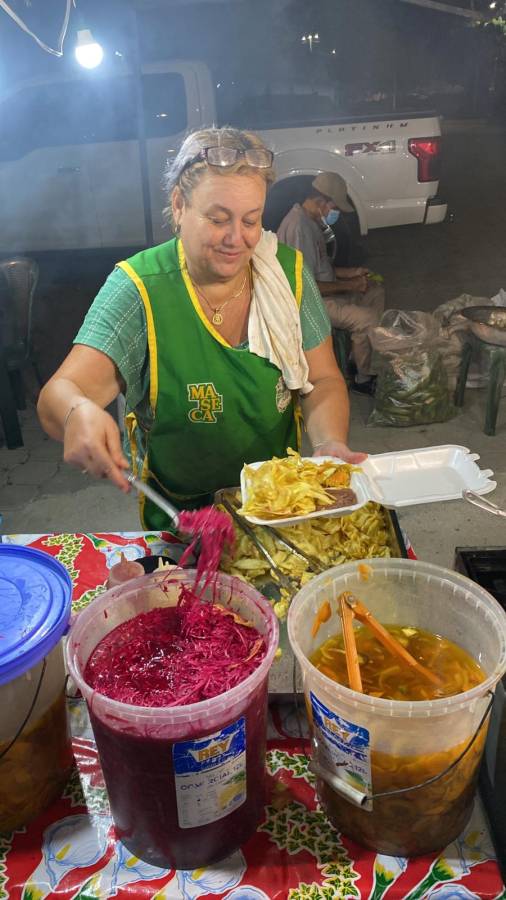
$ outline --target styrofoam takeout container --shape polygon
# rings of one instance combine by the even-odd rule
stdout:
[[[357,496],[357,503],[350,506],[320,510],[301,516],[267,519],[244,515],[252,524],[287,525],[322,516],[333,517],[348,515],[372,500],[388,508],[396,509],[401,507],[462,498],[463,491],[469,489],[478,494],[487,494],[496,488],[492,469],[481,470],[476,462],[480,454],[472,453],[468,448],[457,445],[442,445],[432,447],[370,455],[360,466],[360,471],[352,473],[350,486]],[[241,490],[243,505],[249,497],[248,478],[244,466],[241,475]],[[343,461],[329,456],[303,458],[319,464],[330,461],[338,463]],[[260,461],[248,465],[253,469],[257,469],[264,463]]]

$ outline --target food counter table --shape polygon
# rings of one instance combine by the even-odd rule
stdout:
[[[300,733],[295,707],[289,703],[274,702],[270,708],[267,761],[268,795],[265,818],[252,839],[228,859],[208,868],[184,871],[156,868],[132,856],[115,838],[97,753],[83,700],[69,698],[76,766],[61,798],[26,828],[0,837],[0,898],[35,900],[53,897],[76,900],[117,897],[174,900],[181,898],[221,898],[225,900],[312,900],[342,898],[402,900],[429,898],[440,900],[506,899],[506,894],[479,798],[466,831],[443,852],[409,860],[369,852],[333,830],[318,807],[313,785],[314,777],[308,770],[308,742]],[[162,554],[170,538],[166,533],[3,535],[2,542],[33,546],[58,558],[67,568],[74,583],[73,606],[76,613],[104,590],[109,568],[117,562],[122,551],[130,560],[148,554]]]

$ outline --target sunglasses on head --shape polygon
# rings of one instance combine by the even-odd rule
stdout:
[[[272,166],[274,155],[272,151],[265,148],[256,148],[240,149],[221,146],[213,146],[204,148],[189,162],[185,168],[200,160],[205,160],[207,164],[214,167],[225,168],[233,166],[239,159],[243,158],[247,164],[255,168],[268,168]]]

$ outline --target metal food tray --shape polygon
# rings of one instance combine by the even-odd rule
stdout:
[[[468,322],[468,326],[470,330],[478,339],[495,346],[506,346],[506,309],[494,306],[479,306],[462,310],[461,314]]]
[[[294,691],[294,678],[295,658],[288,641],[287,626],[286,621],[280,623],[280,646],[282,650],[281,659],[275,660],[271,669],[269,680],[269,695],[272,699],[283,700],[292,699]],[[388,544],[393,558],[408,558],[408,552],[396,511],[382,507],[386,520],[388,531]],[[295,674],[296,691],[302,693],[302,682],[298,670]],[[262,589],[266,590],[267,586]]]

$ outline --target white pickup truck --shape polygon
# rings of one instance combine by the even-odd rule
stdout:
[[[208,69],[202,62],[174,61],[143,65],[139,98],[132,73],[84,72],[57,80],[41,79],[21,83],[0,98],[0,254],[142,246],[169,238],[162,214],[166,199],[161,190],[161,173],[188,130],[214,122],[256,129],[274,151],[278,181],[270,193],[265,223],[274,228],[311,178],[323,170],[338,172],[346,181],[362,235],[372,228],[415,223],[442,222],[447,206],[437,197],[441,149],[440,124],[436,115],[397,114],[383,118],[339,118],[329,97],[316,93],[272,93],[242,98],[235,110],[227,109],[225,119]],[[143,141],[139,141],[139,108],[142,112]]]

